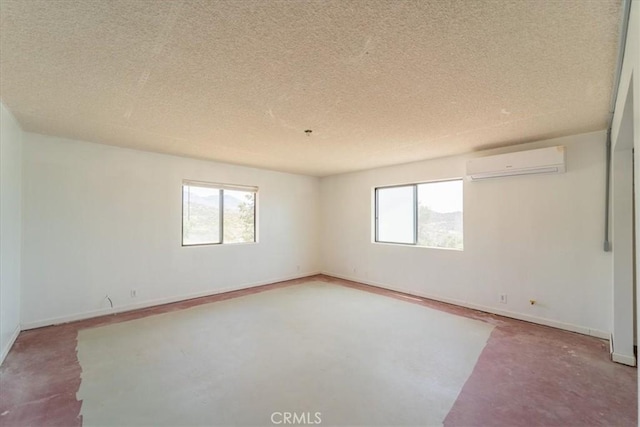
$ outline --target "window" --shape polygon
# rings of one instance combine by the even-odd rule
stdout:
[[[375,241],[382,243],[393,243],[463,250],[463,180],[446,181],[375,188]]]
[[[185,181],[183,185],[183,207],[182,246],[198,245],[241,243],[250,243],[256,241],[255,223],[256,213],[256,200],[257,188],[220,184]]]

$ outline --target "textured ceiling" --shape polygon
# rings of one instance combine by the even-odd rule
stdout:
[[[254,0],[210,1],[69,1],[1,0],[0,55],[0,97],[27,131],[140,149],[320,176],[454,154],[606,128],[616,62],[621,0],[387,1],[276,1]]]

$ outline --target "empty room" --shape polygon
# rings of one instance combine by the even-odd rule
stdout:
[[[0,0],[0,426],[570,426],[638,426],[637,336],[640,157],[640,0]]]

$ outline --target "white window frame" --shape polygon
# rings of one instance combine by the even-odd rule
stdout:
[[[181,198],[182,202],[181,213],[181,247],[233,245],[252,244],[258,243],[258,192],[259,188],[255,186],[228,184],[191,180],[183,180],[181,187]],[[184,237],[184,210],[185,206],[184,193],[185,186],[210,188],[220,190],[219,195],[220,199],[219,204],[220,213],[219,218],[220,242],[208,243],[199,243],[185,244]],[[253,235],[253,241],[247,242],[225,243],[224,240],[224,190],[232,190],[250,192],[254,194],[253,225],[254,232]]]
[[[461,181],[463,185],[462,196],[464,200],[464,178],[451,178],[448,179],[392,185],[380,186],[374,187],[373,196],[373,239],[373,243],[389,245],[397,245],[413,247],[447,250],[460,251],[464,251],[464,242],[461,249],[434,246],[418,245],[419,221],[418,190],[418,186],[426,184],[434,184],[446,182]],[[405,187],[413,187],[413,243],[386,241],[379,240],[379,219],[378,190],[397,188],[402,188]],[[463,208],[463,222],[464,220],[464,206]],[[463,228],[463,241],[464,239],[464,226]]]

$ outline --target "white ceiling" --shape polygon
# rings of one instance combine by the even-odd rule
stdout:
[[[264,0],[186,1],[67,1],[1,0],[0,55],[0,97],[27,131],[140,149],[320,176],[454,154],[606,128],[616,62],[621,0],[381,1],[270,1]]]

